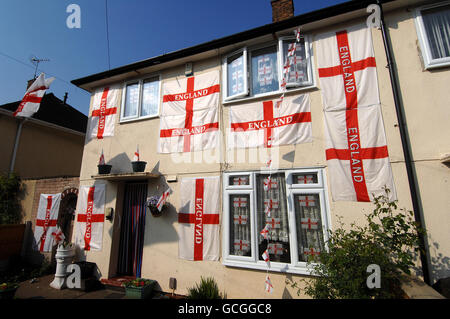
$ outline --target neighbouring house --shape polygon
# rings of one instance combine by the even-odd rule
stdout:
[[[365,222],[364,215],[373,209],[371,190],[378,191],[387,183],[402,207],[413,210],[411,189],[415,187],[424,225],[428,231],[426,243],[428,274],[431,284],[450,275],[450,245],[448,239],[450,220],[449,120],[450,116],[448,84],[450,77],[449,1],[382,0],[385,20],[393,53],[392,67],[397,74],[399,94],[394,95],[381,29],[367,27],[367,6],[375,1],[351,1],[294,17],[292,1],[272,0],[274,22],[267,25],[71,81],[92,94],[89,114],[90,118],[80,175],[80,188],[88,189],[77,205],[79,233],[72,238],[86,248],[92,238],[91,250],[78,251],[87,260],[97,263],[103,280],[125,275],[156,279],[164,291],[169,291],[169,278],[177,278],[177,293],[184,293],[203,276],[213,276],[230,298],[296,298],[296,293],[284,282],[287,277],[300,278],[310,275],[305,263],[307,254],[320,253],[323,241],[339,216],[346,225]],[[161,195],[170,187],[169,206],[158,218],[146,208],[146,198]],[[407,133],[401,135],[395,104],[395,97],[400,97]],[[134,173],[131,164],[136,152],[147,165],[144,173]],[[110,174],[98,174],[97,165],[101,153],[113,168]],[[197,205],[216,200],[219,219],[206,221],[207,210],[215,211],[214,204]],[[215,176],[220,178],[219,188],[205,186],[206,198],[196,196],[200,186],[212,185]],[[208,251],[219,249],[219,257],[198,255],[198,247]],[[267,269],[273,286],[273,294],[264,292]],[[405,161],[403,146],[406,139],[411,153],[411,161]],[[282,107],[275,107],[283,92],[283,76],[287,81]],[[266,248],[270,257],[270,269],[261,256]],[[98,186],[102,200],[96,204],[94,190]],[[410,168],[418,184],[411,185],[408,176]],[[259,233],[270,224],[268,240]],[[88,223],[86,213],[102,217]],[[359,132],[354,103],[359,103]],[[278,114],[293,104],[293,113]],[[220,233],[207,243],[204,236]],[[362,150],[359,158],[353,157],[358,149]],[[290,54],[294,42],[296,46],[295,54]],[[300,39],[294,32],[300,26]],[[418,269],[425,269],[418,259]],[[332,144],[339,137],[343,142]]]
[[[37,263],[44,257],[51,258],[53,254],[33,252],[33,234],[35,227],[40,195],[62,193],[58,223],[68,236],[72,235],[73,220],[78,191],[79,179],[87,122],[87,116],[66,103],[67,95],[62,101],[52,93],[46,93],[42,99],[39,110],[32,116],[26,119],[14,117],[12,112],[16,111],[21,101],[0,105],[0,140],[2,152],[0,159],[0,170],[3,175],[13,171],[21,177],[24,188],[21,200],[22,210],[22,222],[27,224],[25,249],[23,253],[26,259]],[[18,146],[14,155],[14,147],[20,122],[23,122],[18,139]]]

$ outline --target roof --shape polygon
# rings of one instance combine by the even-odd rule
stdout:
[[[88,117],[77,110],[70,105],[66,104],[52,93],[46,93],[42,99],[39,110],[31,118],[54,124],[66,128],[86,134]],[[8,104],[0,105],[0,109],[8,110],[12,112],[16,111],[21,101],[16,101]]]
[[[176,51],[154,57],[116,68],[77,79],[71,81],[72,84],[86,89],[84,85],[105,79],[125,73],[134,71],[193,55],[220,48],[240,42],[250,40],[262,36],[270,34],[325,19],[333,17],[358,10],[366,9],[369,4],[377,3],[377,0],[354,0],[300,15],[284,20],[259,27],[204,43]],[[389,0],[380,0],[381,3],[388,3],[393,2],[400,3],[409,1]]]

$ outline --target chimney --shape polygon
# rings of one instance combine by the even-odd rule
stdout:
[[[293,0],[271,0],[272,10],[272,22],[277,22],[290,18],[294,16],[294,9]]]
[[[64,104],[66,104],[68,96],[68,92],[65,92],[63,103]]]

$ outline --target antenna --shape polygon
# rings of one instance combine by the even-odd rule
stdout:
[[[40,62],[47,62],[51,60],[47,59],[39,59],[39,58],[35,56],[31,56],[30,59],[31,63],[36,66],[35,70],[34,79],[36,78],[37,70],[38,70],[38,66]]]

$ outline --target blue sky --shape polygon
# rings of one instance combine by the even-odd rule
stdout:
[[[106,31],[105,0],[1,0],[0,11],[0,104],[20,100],[25,93],[27,80],[34,76],[34,67],[30,61],[31,56],[50,59],[50,61],[41,63],[38,68],[47,75],[56,77],[49,90],[61,99],[68,91],[68,103],[83,113],[87,115],[89,106],[89,93],[70,84],[71,80],[108,70],[108,57]],[[111,69],[117,67],[226,36],[270,23],[272,16],[270,0],[166,0],[162,1],[150,0],[108,0],[108,15]],[[312,11],[347,1],[345,0],[318,0],[310,1],[294,0],[295,15]],[[66,25],[66,20],[69,15],[65,10],[70,3],[78,4],[81,9],[81,29],[69,29]]]

